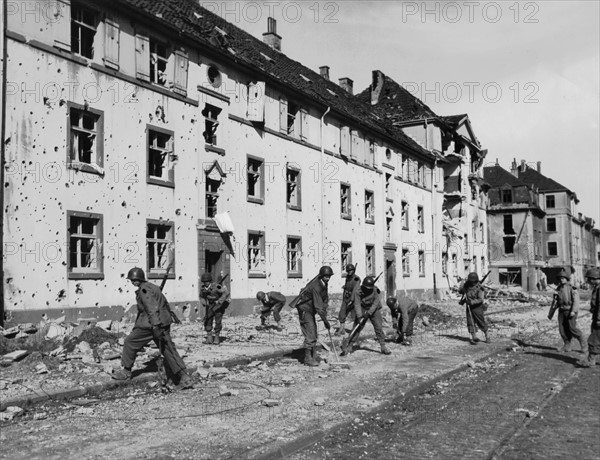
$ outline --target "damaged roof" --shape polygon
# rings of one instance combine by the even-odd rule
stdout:
[[[198,41],[224,58],[251,69],[299,93],[353,121],[358,125],[391,139],[414,153],[433,161],[435,156],[386,120],[381,118],[369,104],[364,103],[336,84],[298,62],[273,49],[267,44],[208,10],[201,7],[196,0],[117,0],[120,4],[133,9],[139,16],[140,12],[148,18],[162,23],[181,35]]]
[[[492,187],[500,187],[507,184],[513,187],[520,187],[518,186],[530,187],[526,183],[521,180],[508,171],[501,167],[501,166],[497,164],[493,166],[487,166],[483,168],[484,180]]]

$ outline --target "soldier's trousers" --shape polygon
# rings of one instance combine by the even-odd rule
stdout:
[[[206,332],[209,333],[213,332],[217,335],[219,335],[222,329],[222,321],[224,310],[222,307],[215,305],[207,305],[205,309],[204,326]],[[213,330],[213,322],[214,324],[214,332]]]
[[[577,327],[577,314],[573,317],[569,319],[569,310],[565,310],[559,309],[558,314],[558,318],[559,332],[562,338],[565,343],[570,342],[574,338],[578,340],[583,339],[583,334],[581,330]]]
[[[383,345],[385,342],[385,335],[383,329],[383,320],[382,316],[381,309],[378,309],[369,319],[374,329],[376,337],[380,344]],[[363,309],[363,315],[367,315],[367,310]],[[355,339],[358,340],[358,337]]]
[[[304,348],[308,349],[312,349],[317,343],[317,328],[316,321],[314,313],[308,311],[302,310],[298,307],[298,312],[299,316],[301,331],[304,337]]]
[[[587,342],[588,344],[588,350],[590,354],[595,354],[600,355],[600,327],[594,327],[593,323],[590,331],[590,335]]]
[[[417,314],[419,309],[418,304],[412,308],[409,308],[408,313],[408,319],[406,329],[406,334],[404,335],[402,334],[403,326],[402,316],[400,313],[398,320],[397,329],[400,335],[400,340],[404,339],[413,335],[414,324],[414,320]]]
[[[354,321],[355,317],[354,309],[353,305],[349,305],[345,302],[343,300],[338,315],[338,319],[340,323],[345,323],[346,319],[350,316],[350,319]]]
[[[271,312],[273,312],[273,317],[277,323],[281,320],[280,312],[285,305],[285,301],[275,303],[273,306],[263,306],[261,310],[261,322],[264,323],[268,317]]]
[[[483,332],[487,332],[488,328],[485,318],[483,305],[475,307],[469,307],[467,304],[466,309],[467,327],[470,334],[474,334],[476,331],[475,325]]]
[[[166,364],[174,375],[187,368],[184,363],[175,346],[172,341],[170,334],[170,327],[164,327],[161,340],[156,340],[153,335],[152,329],[142,328],[134,328],[130,334],[125,338],[121,361],[123,368],[131,369],[135,361],[137,353],[152,340],[156,343],[161,353],[164,357]]]

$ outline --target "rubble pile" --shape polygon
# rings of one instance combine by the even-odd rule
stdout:
[[[433,327],[441,325],[447,326],[449,325],[453,325],[459,321],[457,318],[447,314],[443,312],[437,308],[428,304],[422,303],[421,302],[418,315],[422,318],[427,319],[427,321],[423,321],[423,325]]]

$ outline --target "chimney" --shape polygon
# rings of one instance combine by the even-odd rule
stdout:
[[[540,173],[541,173],[541,161],[538,161],[537,164],[537,172]]]
[[[353,95],[353,79],[352,81],[349,77],[339,78],[339,86],[341,87],[352,95]]]
[[[511,165],[511,173],[516,177],[518,177],[518,167],[516,161],[515,157]]]
[[[527,166],[525,160],[521,160],[521,163],[520,168],[521,172],[525,172],[527,168]]]
[[[319,68],[321,77],[322,77],[327,80],[330,80],[329,73],[330,67],[328,66],[320,66]]]
[[[263,33],[263,41],[272,48],[278,51],[281,51],[281,37],[276,32],[276,21],[273,17],[268,17],[268,29],[266,33]]]
[[[381,71],[375,70],[372,73],[371,96],[371,104],[375,106],[378,102],[383,86],[385,75]]]
[[[499,166],[499,162],[498,158],[496,158],[496,162],[495,165],[498,166]]]

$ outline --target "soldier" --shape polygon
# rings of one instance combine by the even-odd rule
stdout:
[[[346,281],[343,288],[342,302],[338,317],[340,324],[335,334],[343,336],[345,335],[345,323],[346,319],[354,309],[355,326],[356,324],[356,317],[361,314],[359,305],[354,303],[355,296],[360,287],[360,277],[355,276],[355,266],[349,263],[346,267]]]
[[[596,364],[600,364],[600,281],[600,269],[596,268],[592,268],[586,272],[586,277],[589,283],[592,287],[592,292],[590,304],[590,310],[592,314],[591,328],[590,335],[587,340],[588,346],[588,355],[580,364],[586,367],[590,367]]]
[[[177,389],[192,388],[192,379],[174,345],[170,336],[171,312],[168,302],[159,287],[152,283],[146,281],[145,274],[141,268],[136,267],[129,270],[127,277],[133,285],[137,287],[136,296],[138,312],[134,327],[132,331],[125,340],[121,362],[123,368],[111,376],[117,380],[129,380],[132,376],[132,368],[138,352],[152,340],[156,343],[170,370],[179,380]]]
[[[202,283],[200,296],[204,303],[205,307],[204,327],[207,334],[206,344],[220,345],[220,333],[222,329],[222,319],[225,311],[229,303],[229,294],[226,286],[219,284],[213,284],[213,279],[211,273],[205,273],[201,275],[201,283]],[[213,321],[214,323],[214,335],[213,332]]]
[[[385,335],[383,331],[383,320],[381,312],[382,307],[379,295],[380,291],[375,285],[375,280],[371,275],[364,278],[360,288],[355,296],[355,305],[360,305],[361,311],[357,318],[358,321],[364,316],[368,317],[372,324],[377,338],[380,344],[381,353],[388,355],[392,352],[385,346]],[[355,339],[358,340],[358,335]]]
[[[488,331],[488,326],[484,314],[484,300],[485,298],[483,289],[479,281],[478,273],[472,272],[468,274],[467,279],[458,292],[464,295],[459,303],[461,305],[467,304],[466,311],[468,331],[471,335],[470,344],[475,345],[480,341],[477,336],[475,325],[485,334],[485,339],[486,343],[492,343]]]
[[[400,343],[405,346],[412,346],[411,339],[413,333],[413,329],[414,321],[419,309],[417,302],[404,295],[399,298],[393,297],[389,297],[386,302],[391,311],[392,317],[394,321],[394,327],[398,333],[397,343]]]
[[[322,266],[317,277],[308,284],[301,292],[296,306],[298,311],[301,330],[304,336],[304,345],[305,353],[304,364],[308,366],[318,366],[316,349],[317,339],[317,329],[315,315],[318,314],[321,318],[326,329],[330,331],[330,324],[327,319],[328,295],[328,283],[333,272],[330,266]]]
[[[558,273],[559,284],[555,292],[556,304],[558,311],[558,318],[559,332],[563,340],[564,344],[559,350],[565,352],[571,351],[571,339],[576,338],[579,342],[581,347],[582,353],[585,353],[585,344],[582,331],[577,326],[577,317],[579,309],[579,295],[576,287],[570,284],[570,275],[563,269]]]
[[[257,299],[261,302],[263,306],[261,310],[261,325],[256,328],[263,331],[266,327],[266,321],[272,310],[274,318],[276,322],[275,330],[279,331],[283,330],[281,323],[281,318],[280,313],[284,306],[285,306],[286,300],[285,296],[279,292],[273,291],[266,293],[259,291],[256,295]]]

